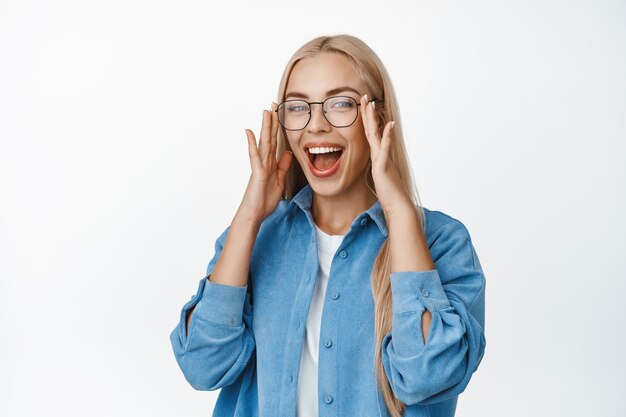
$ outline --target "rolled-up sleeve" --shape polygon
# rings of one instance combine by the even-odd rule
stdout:
[[[169,336],[176,360],[186,379],[192,387],[198,390],[215,390],[233,383],[243,372],[255,349],[255,341],[252,332],[252,307],[250,290],[247,286],[232,286],[216,283],[209,280],[212,271],[221,253],[228,230],[228,227],[215,243],[215,255],[209,263],[205,276],[200,280],[196,294],[183,307],[177,324]],[[187,330],[187,315],[194,306],[195,308]]]
[[[463,392],[482,359],[486,344],[484,332],[485,278],[468,231],[460,221],[455,220],[441,228],[430,249],[436,269],[425,271],[392,272],[390,277],[392,294],[392,329],[382,340],[382,354],[383,366],[395,396],[406,405],[429,404],[447,400]],[[433,315],[425,344],[421,323],[423,314],[426,309]]]

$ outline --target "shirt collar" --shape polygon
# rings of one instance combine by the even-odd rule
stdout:
[[[367,214],[376,223],[381,233],[385,238],[388,237],[388,231],[384,214],[380,201],[378,199],[374,204],[355,220],[355,222],[360,221],[359,219]],[[302,209],[312,220],[311,208],[313,195],[313,191],[311,185],[307,184],[293,197],[292,202]]]

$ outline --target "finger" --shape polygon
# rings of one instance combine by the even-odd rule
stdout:
[[[368,125],[370,128],[370,134],[379,144],[381,139],[380,134],[378,127],[377,117],[375,111],[375,101],[368,104],[366,111],[368,115]]]
[[[382,138],[381,143],[381,153],[387,157],[389,156],[389,153],[391,141],[391,131],[394,126],[394,122],[392,121],[387,123],[384,129]]]
[[[254,171],[261,168],[261,163],[259,155],[259,151],[256,145],[256,139],[254,134],[250,129],[245,129],[246,134],[248,143],[248,150],[250,161],[251,169]]]
[[[370,121],[367,112],[367,108],[368,102],[367,104],[366,96],[362,96],[360,100],[361,106],[362,111],[361,112],[363,123],[364,129],[366,136],[374,155],[378,153],[379,144],[374,137],[371,137],[370,130],[371,132],[370,125]]]
[[[271,144],[270,141],[271,117],[267,110],[263,110],[263,119],[261,132],[260,145],[260,149],[261,151],[260,156],[262,161],[267,161],[270,151]]]
[[[277,142],[277,134],[279,126],[278,117],[276,110],[278,106],[276,103],[272,102],[271,110],[272,109],[271,116],[272,114],[271,121],[272,121],[271,126],[271,149],[270,153],[274,158],[276,154]]]
[[[284,179],[287,172],[293,160],[293,153],[290,151],[285,151],[282,155],[278,163],[277,170],[277,178],[278,184],[281,189],[284,189]]]

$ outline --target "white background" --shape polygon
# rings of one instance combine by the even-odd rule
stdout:
[[[262,112],[275,99],[280,76],[291,54],[303,43],[320,34],[350,33],[363,39],[380,55],[392,78],[399,98],[403,130],[423,205],[459,218],[469,229],[486,276],[486,354],[466,391],[460,396],[457,416],[626,416],[623,379],[626,372],[624,302],[626,116],[626,5],[624,1],[284,2],[132,1],[0,1],[0,374],[0,415],[5,416],[209,416],[218,392],[199,392],[189,386],[176,364],[169,339],[184,303],[193,295],[213,253],[215,240],[230,222],[240,202],[250,173],[244,128],[259,132]]]

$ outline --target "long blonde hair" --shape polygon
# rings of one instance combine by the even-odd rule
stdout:
[[[395,120],[395,125],[391,133],[390,159],[398,171],[402,187],[411,198],[422,225],[422,230],[425,230],[425,216],[412,175],[403,139],[401,124],[395,93],[386,69],[375,52],[360,39],[351,35],[341,34],[333,36],[321,36],[311,40],[298,49],[290,59],[284,71],[278,90],[278,103],[284,101],[288,79],[295,64],[303,58],[312,57],[322,53],[339,53],[348,58],[356,72],[366,85],[373,97],[383,101],[382,105],[377,103],[376,110],[380,126],[384,126],[389,120]],[[375,306],[375,340],[374,369],[388,410],[392,417],[402,417],[406,406],[395,397],[385,373],[381,357],[382,341],[385,335],[392,330],[392,303],[390,281],[390,263],[389,240],[385,239],[372,268],[371,279],[372,292]],[[285,177],[284,199],[292,199],[308,182],[299,163],[292,163]],[[278,132],[277,149],[277,158],[286,150],[292,150],[282,127]],[[366,174],[366,182],[371,191],[376,195],[374,182],[372,177],[370,160]]]

